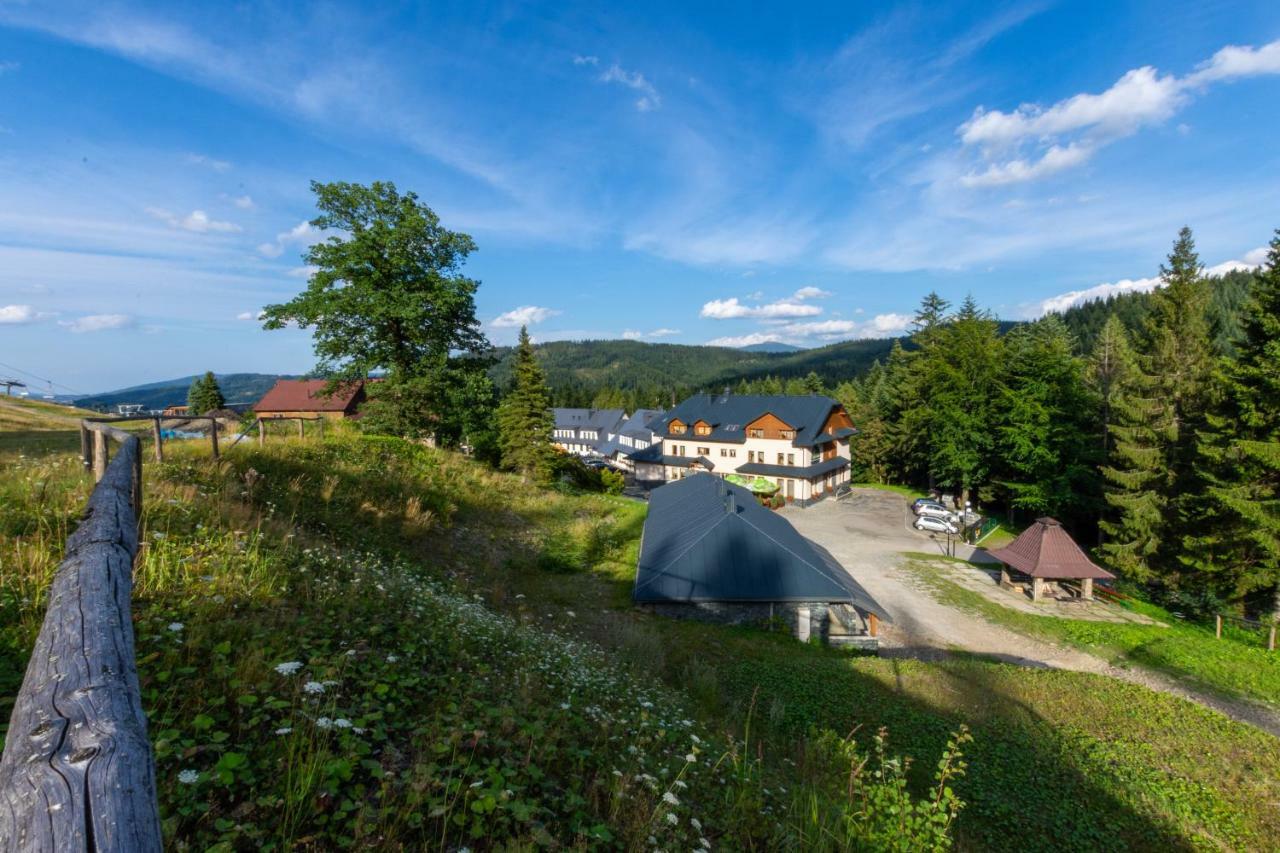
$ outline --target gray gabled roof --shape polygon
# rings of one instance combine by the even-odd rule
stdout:
[[[707,473],[700,473],[655,489],[650,498],[633,597],[637,603],[718,601],[725,602],[768,602],[807,601],[851,604],[888,620],[887,614],[831,556],[805,539],[781,516],[760,506],[750,492]]]
[[[796,437],[792,442],[793,446],[802,447],[812,446],[817,440],[829,440],[833,437],[821,432],[832,409],[840,405],[835,399],[819,395],[741,395],[733,394],[713,395],[699,394],[688,398],[649,425],[656,432],[667,435],[669,422],[676,419],[690,426],[700,420],[713,426],[709,436],[696,436],[712,441],[741,443],[745,441],[745,426],[766,414],[772,414],[796,429]]]

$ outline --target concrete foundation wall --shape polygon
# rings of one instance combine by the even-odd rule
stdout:
[[[846,605],[830,605],[826,602],[704,602],[647,604],[639,605],[642,609],[665,617],[692,619],[719,624],[764,626],[772,620],[782,620],[791,636],[800,637],[806,633],[810,639],[815,638],[824,643],[844,643],[855,637],[868,639],[864,623],[850,627],[833,616],[832,607],[846,607]],[[802,620],[807,623],[807,633],[803,629]]]

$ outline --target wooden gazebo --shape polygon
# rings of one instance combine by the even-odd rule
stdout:
[[[991,555],[1013,570],[1032,579],[1032,600],[1038,601],[1042,599],[1046,580],[1078,580],[1081,584],[1081,597],[1087,601],[1093,598],[1093,579],[1113,579],[1114,575],[1093,563],[1073,540],[1057,520],[1046,517],[1039,519],[1008,546],[989,551]]]

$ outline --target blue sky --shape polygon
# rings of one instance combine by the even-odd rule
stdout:
[[[41,3],[0,1],[0,361],[84,392],[204,371],[303,372],[314,363],[304,331],[263,332],[254,318],[262,305],[287,299],[304,285],[311,180],[392,181],[431,204],[447,226],[472,233],[480,247],[466,271],[483,281],[477,305],[492,341],[510,343],[524,320],[538,339],[615,337],[693,343],[779,339],[803,345],[900,332],[921,295],[934,288],[956,302],[970,292],[1005,318],[1023,318],[1103,292],[1148,287],[1181,224],[1195,228],[1203,260],[1213,268],[1253,265],[1280,219],[1280,4],[1265,2],[803,4],[452,4],[414,5]]]

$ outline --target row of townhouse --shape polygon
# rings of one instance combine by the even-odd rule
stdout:
[[[659,409],[638,409],[629,416],[621,409],[554,408],[553,443],[565,452],[584,457],[604,459],[625,470],[633,470],[631,456],[634,452],[648,448],[657,440],[654,433],[649,427],[650,422],[662,416],[663,411]]]
[[[843,405],[827,396],[742,395],[725,394],[719,395],[694,395],[650,423],[657,439],[650,447],[631,455],[637,480],[654,483],[673,481],[703,470],[723,477],[729,473],[763,477],[776,484],[786,499],[804,505],[825,497],[850,478],[850,437],[857,433]]]

